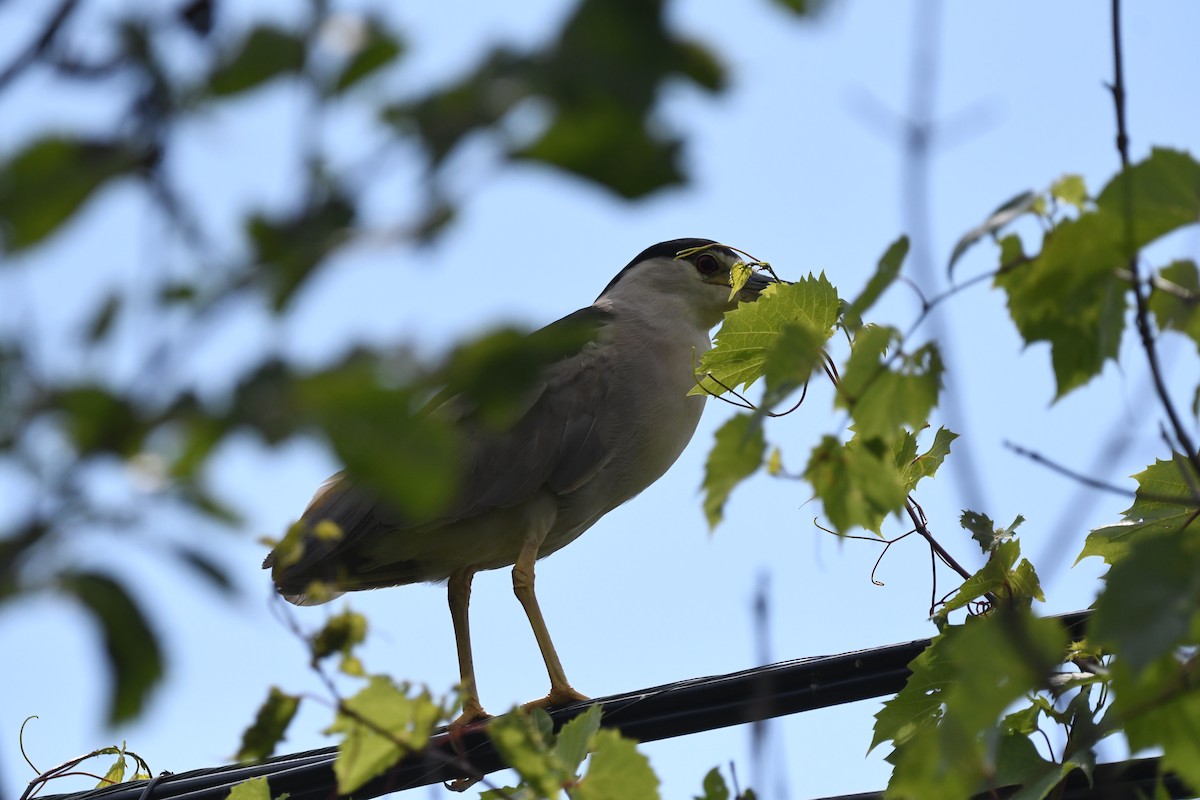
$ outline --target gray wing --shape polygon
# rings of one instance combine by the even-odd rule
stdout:
[[[464,451],[459,490],[454,500],[435,521],[421,520],[421,526],[447,524],[498,509],[517,506],[545,487],[558,494],[568,494],[585,484],[608,462],[605,441],[612,422],[603,415],[610,384],[607,357],[598,343],[612,313],[593,307],[576,312],[530,335],[538,337],[578,336],[580,325],[591,327],[587,340],[576,353],[548,365],[529,391],[513,425],[500,432],[485,426],[462,396],[436,397],[431,413],[453,420],[463,437]],[[304,557],[275,578],[283,592],[298,593],[314,579],[352,583],[353,555],[360,543],[383,534],[395,535],[415,524],[353,478],[341,473],[322,486],[301,518],[312,527],[325,519],[338,524],[343,536],[334,542],[307,536]]]

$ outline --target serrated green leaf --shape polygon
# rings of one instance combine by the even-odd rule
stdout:
[[[34,141],[0,165],[0,240],[7,251],[14,252],[36,245],[64,224],[106,183],[116,177],[133,172],[148,156],[130,151],[123,143],[49,137]]]
[[[900,344],[900,333],[891,327],[867,326],[859,330],[855,338],[851,355],[843,371],[836,404],[850,411],[857,432],[865,438],[880,437],[891,440],[905,424],[915,430],[924,427],[940,392],[943,367],[939,352],[934,344],[927,344],[914,353],[892,358],[887,357],[888,350]]]
[[[893,456],[879,440],[864,441],[857,436],[845,445],[832,436],[825,436],[812,452],[804,476],[812,486],[817,497],[821,500],[827,517],[835,530],[841,534],[859,526],[878,534],[886,515],[901,510],[907,494],[905,482]]]
[[[730,792],[724,779],[718,767],[713,767],[705,776],[703,780],[702,787],[703,794],[699,796],[695,796],[692,800],[729,800]]]
[[[1039,729],[1039,724],[1043,709],[1041,704],[1032,702],[1025,708],[1009,714],[1001,722],[1001,729],[1007,733],[1027,735]]]
[[[731,302],[735,299],[753,274],[755,269],[744,261],[738,260],[730,267],[730,276],[729,280],[731,289],[728,299]]]
[[[557,797],[563,785],[574,780],[574,770],[568,770],[559,756],[552,751],[545,733],[537,727],[530,714],[518,709],[491,722],[487,727],[487,733],[504,762],[517,773],[539,798],[550,798]]]
[[[1025,800],[1043,800],[1077,765],[1070,761],[1062,764],[1042,758],[1028,737],[1024,735],[1006,735],[999,740],[994,777],[990,783],[994,788],[1019,787],[1015,792],[1003,796]]]
[[[215,96],[226,96],[250,90],[274,78],[291,73],[297,73],[303,68],[306,56],[306,43],[298,37],[276,28],[263,26],[254,29],[243,39],[237,50],[215,69],[209,77],[207,89]]]
[[[1189,531],[1140,538],[1132,543],[1127,553],[1111,567],[1105,578],[1105,588],[1095,603],[1095,611],[1089,623],[1089,639],[1112,649],[1136,673],[1183,643],[1200,608],[1200,540]]]
[[[572,774],[576,773],[589,751],[593,739],[599,729],[602,715],[601,707],[597,704],[590,706],[588,710],[569,721],[563,726],[557,737],[554,752],[561,761],[566,771]]]
[[[730,418],[717,432],[714,444],[707,457],[703,487],[705,515],[711,531],[721,522],[726,501],[736,486],[757,471],[762,464],[766,445],[760,417],[743,413]]]
[[[1056,400],[1096,376],[1106,360],[1116,358],[1125,320],[1127,282],[1118,274],[1127,263],[1120,222],[1100,213],[1085,213],[1077,219],[1061,221],[1044,239],[1042,253],[997,276],[995,284],[1007,292],[1009,314],[1025,342],[1048,341],[1057,385]]]
[[[847,307],[844,318],[852,321],[848,327],[853,331],[861,325],[861,318],[895,280],[909,251],[910,243],[907,236],[902,236],[891,244],[879,261],[875,272],[860,295]]]
[[[996,540],[996,525],[987,515],[965,509],[960,516],[960,525],[971,533],[973,539],[978,543],[985,554],[991,550]]]
[[[921,479],[934,476],[945,459],[950,453],[951,443],[958,438],[957,434],[941,426],[934,436],[934,440],[926,451],[905,463],[900,464],[908,492],[911,493]]]
[[[1177,772],[1191,786],[1200,785],[1200,737],[1196,733],[1200,728],[1200,692],[1195,689],[1195,659],[1181,660],[1173,654],[1163,655],[1138,673],[1120,658],[1114,660],[1112,667],[1114,704],[1111,713],[1114,717],[1125,721],[1124,730],[1131,750],[1135,752],[1158,747],[1163,748],[1163,769]]]
[[[1178,461],[1159,460],[1133,477],[1138,483],[1134,503],[1122,513],[1123,522],[1095,529],[1088,536],[1083,549],[1076,562],[1090,556],[1098,556],[1111,565],[1123,558],[1132,544],[1143,538],[1178,531],[1195,523],[1198,512],[1193,487],[1199,485],[1189,466],[1182,466]]]
[[[127,762],[123,748],[119,753],[117,758],[97,784],[95,788],[99,789],[123,782],[127,768]]]
[[[699,384],[690,391],[690,395],[723,394],[726,387],[748,386],[763,375],[769,352],[776,345],[788,325],[823,334],[826,340],[831,336],[838,316],[838,298],[832,285],[822,273],[818,278],[811,276],[791,284],[773,284],[764,289],[757,301],[740,305],[737,309],[726,314],[724,322],[715,337],[716,346],[701,357],[697,370]]]
[[[1117,174],[1105,187],[1095,201],[1103,215],[1118,225],[1122,238],[1130,234],[1123,255],[1126,260],[1133,255],[1133,251],[1179,228],[1200,222],[1200,164],[1187,152],[1154,147],[1149,157]]]
[[[226,800],[272,800],[270,788],[267,777],[262,777],[251,778],[236,784],[231,788]]]
[[[275,748],[282,739],[299,706],[300,697],[285,693],[276,687],[271,687],[267,698],[260,707],[252,724],[243,732],[242,741],[235,759],[239,761],[260,761],[272,755]]]
[[[1149,297],[1148,304],[1160,331],[1176,331],[1190,338],[1200,351],[1200,273],[1195,262],[1190,260],[1178,260],[1160,270],[1154,284],[1154,290]]]
[[[1016,561],[1020,553],[1020,546],[1016,540],[1010,538],[996,542],[990,551],[987,564],[964,582],[957,592],[941,606],[936,616],[944,620],[950,612],[966,606],[973,601],[989,594],[1027,609],[1032,599],[1044,602],[1045,598],[1032,565],[1023,558],[1018,565]]]
[[[576,786],[574,792],[574,800],[657,800],[659,796],[658,788],[659,782],[646,757],[637,751],[635,742],[610,729],[604,729],[595,734],[592,753],[587,773]]]
[[[1077,174],[1068,174],[1063,176],[1050,186],[1050,194],[1057,199],[1067,203],[1082,212],[1088,197],[1084,180],[1082,176]]]
[[[158,639],[139,607],[120,584],[107,576],[85,572],[68,572],[59,577],[60,588],[81,603],[100,628],[110,673],[108,719],[110,726],[131,719],[142,711],[152,689],[161,679],[163,672],[163,659]]]
[[[952,252],[946,273],[951,276],[954,266],[970,247],[984,237],[995,233],[1021,216],[1031,211],[1041,196],[1032,191],[1025,191],[1008,200],[998,208],[981,224],[965,233],[956,244]]]
[[[410,694],[411,688],[406,684],[398,685],[386,676],[374,675],[360,692],[342,703],[333,724],[324,732],[344,734],[334,765],[338,793],[344,796],[350,794],[387,769],[408,753],[417,751],[426,745],[436,722],[442,717],[442,710],[432,699],[427,691]]]

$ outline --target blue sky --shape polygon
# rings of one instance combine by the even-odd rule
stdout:
[[[720,52],[734,85],[716,99],[679,85],[665,93],[660,122],[687,134],[691,184],[633,204],[538,165],[495,166],[496,141],[474,140],[449,165],[460,218],[436,245],[419,251],[379,238],[340,255],[306,288],[289,320],[270,324],[263,309],[247,303],[193,347],[176,369],[215,398],[265,354],[281,352],[311,366],[329,362],[357,342],[411,346],[433,357],[459,339],[503,322],[538,327],[590,302],[627,259],[654,242],[687,235],[719,239],[770,261],[783,278],[824,271],[846,297],[857,293],[888,244],[906,229],[904,170],[898,135],[886,120],[906,113],[917,2],[839,2],[817,21],[797,21],[765,0],[734,5],[713,0],[677,0],[669,10],[674,25]],[[736,492],[718,531],[708,534],[697,493],[713,432],[732,410],[712,402],[692,444],[665,478],[538,567],[538,593],[568,675],[579,690],[598,696],[756,665],[751,606],[759,576],[769,576],[774,659],[836,653],[928,636],[928,553],[914,542],[894,547],[871,585],[876,544],[837,540],[813,526],[821,511],[804,484],[758,477]],[[171,530],[165,534],[196,539],[227,566],[243,594],[232,602],[105,535],[90,537],[63,556],[87,563],[119,564],[150,609],[166,644],[171,672],[144,720],[112,732],[104,728],[99,640],[80,611],[52,598],[0,606],[0,641],[8,656],[0,705],[0,773],[12,797],[30,776],[16,749],[16,728],[33,713],[25,747],[42,768],[98,746],[125,740],[158,770],[184,771],[228,759],[269,686],[320,694],[298,644],[273,616],[258,537],[282,532],[337,463],[319,440],[294,441],[272,449],[245,435],[226,444],[212,465],[210,482],[247,516],[243,535]],[[1075,468],[1118,482],[1164,454],[1157,432],[1159,418],[1134,343],[1088,387],[1056,403],[1046,347],[1024,348],[1007,318],[1003,296],[983,285],[960,294],[943,312],[952,343],[947,376],[967,413],[939,421],[964,435],[937,479],[918,493],[938,539],[967,563],[977,559],[957,520],[967,501],[953,474],[969,452],[985,489],[975,508],[1004,523],[1023,513],[1023,547],[1042,573],[1049,614],[1086,607],[1099,587],[1097,562],[1070,567],[1088,529],[1116,518],[1127,500],[1079,488],[1005,449],[1006,441],[1028,446]],[[942,3],[936,117],[951,121],[930,165],[929,248],[936,291],[955,241],[1005,199],[1074,171],[1096,192],[1116,170],[1107,3]],[[207,114],[187,128],[171,168],[231,254],[244,246],[234,226],[245,209],[285,209],[296,184],[291,169],[301,135],[318,135],[344,164],[363,164],[382,134],[350,106],[311,129],[294,87],[278,84]],[[99,370],[121,378],[142,335],[131,322],[120,348],[99,361],[67,358],[66,342],[96,292],[109,285],[135,287],[160,264],[162,236],[145,199],[119,186],[92,205],[68,232],[0,271],[0,294],[15,299],[0,325],[32,325],[44,358],[57,371]],[[776,763],[762,780],[751,768],[748,729],[731,729],[646,746],[668,798],[690,797],[710,766],[736,761],[739,778],[769,799],[782,780],[794,799],[883,788],[886,746],[868,756],[874,700],[774,722]],[[1194,35],[1200,28],[1200,5],[1181,0],[1129,3],[1124,26],[1133,158],[1157,145],[1200,150]],[[490,42],[536,45],[572,7],[561,0],[495,6],[450,0],[393,10],[412,46],[394,85],[417,86],[451,78]],[[443,588],[416,586],[348,598],[373,621],[366,666],[446,692],[458,676]],[[545,672],[505,570],[477,576],[472,611],[476,664],[484,706],[495,712],[545,693]],[[0,99],[0,149],[7,151],[44,126],[104,126],[116,113],[105,96],[55,98],[45,76],[32,75]],[[766,430],[797,471],[817,438],[846,428],[826,386],[815,385],[803,409]],[[378,168],[387,178],[371,186],[368,219],[381,229],[414,206],[415,164],[400,151]],[[1190,405],[1195,355],[1189,343],[1165,337],[1163,352],[1180,404]],[[322,746],[329,712],[312,702],[291,727],[287,751]],[[873,320],[907,327],[920,309],[914,293],[898,285],[872,313]],[[41,4],[9,2],[0,13],[0,61]],[[1194,227],[1147,254],[1155,265],[1200,252]],[[995,267],[995,249],[981,243],[955,269],[964,278]],[[231,28],[269,16],[266,2],[224,7]],[[1102,440],[1118,427],[1130,438],[1119,457],[1098,462]],[[20,503],[30,492],[2,468],[0,494]],[[315,628],[327,611],[302,608],[296,618]],[[537,123],[535,108],[512,129]],[[436,787],[411,796],[441,797]]]

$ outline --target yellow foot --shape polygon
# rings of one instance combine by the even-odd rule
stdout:
[[[553,687],[546,697],[522,705],[523,710],[529,711],[535,708],[546,709],[559,708],[577,702],[590,700],[590,698],[577,691],[568,685],[561,687]]]
[[[477,699],[469,698],[464,701],[462,713],[448,725],[448,731],[454,738],[472,724],[490,719],[491,715],[485,712]]]

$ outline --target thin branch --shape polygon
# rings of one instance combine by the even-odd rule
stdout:
[[[42,31],[29,46],[0,71],[0,90],[4,89],[7,85],[41,57],[46,52],[61,29],[78,5],[78,0],[64,0],[47,21]]]
[[[1196,473],[1200,475],[1200,456],[1171,399],[1163,376],[1154,335],[1150,327],[1148,302],[1140,272],[1139,253],[1133,245],[1133,232],[1132,183],[1128,178],[1122,183],[1124,195],[1124,222],[1126,243],[1130,250],[1129,268],[1131,285],[1136,305],[1136,325],[1159,399],[1170,422],[1175,437]],[[1130,164],[1121,28],[1121,0],[1112,0],[1111,15],[1114,68],[1114,80],[1110,88],[1114,102],[1117,130],[1115,141],[1123,171],[1127,177]]]

